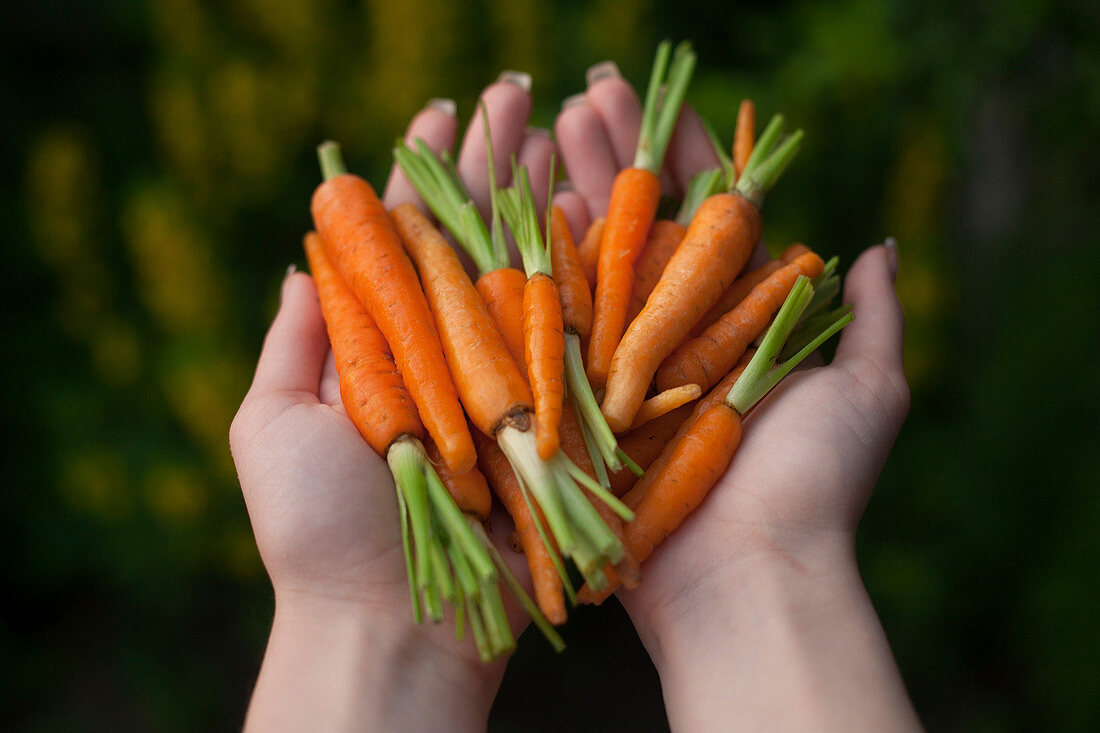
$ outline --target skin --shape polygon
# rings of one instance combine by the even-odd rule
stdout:
[[[746,418],[743,442],[729,471],[696,514],[645,563],[641,586],[619,594],[660,673],[667,712],[675,729],[920,729],[881,629],[859,577],[854,558],[855,527],[908,409],[909,393],[901,366],[902,315],[892,285],[898,262],[895,248],[874,247],[859,257],[846,278],[845,301],[852,303],[857,320],[843,332],[834,363],[794,374]],[[505,664],[480,665],[471,643],[455,643],[450,623],[412,625],[392,482],[386,464],[362,440],[341,407],[333,361],[311,278],[291,272],[283,284],[281,307],[267,336],[254,380],[231,427],[230,442],[256,539],[275,592],[275,622],[245,723],[248,729],[484,729]],[[579,241],[590,220],[606,211],[607,190],[618,168],[631,162],[640,112],[636,94],[616,73],[598,79],[558,117],[555,130],[571,183],[555,195]],[[529,90],[514,82],[497,82],[485,90],[502,185],[511,180],[506,163],[513,152],[533,169],[536,200],[545,200],[552,141],[544,131],[528,130]],[[696,170],[717,165],[697,116],[683,114],[668,153],[662,181],[669,192],[681,190]],[[478,203],[488,207],[481,122],[475,118],[464,136],[457,166]],[[421,137],[437,150],[456,141],[459,124],[447,109],[430,105],[411,121],[406,139]],[[399,171],[393,171],[383,194],[387,207],[420,200]],[[490,535],[504,545],[511,521],[496,512],[489,520]],[[523,558],[505,550],[518,576],[527,581]],[[511,603],[516,634],[525,622]]]

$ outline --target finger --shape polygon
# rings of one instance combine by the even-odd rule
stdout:
[[[527,168],[535,201],[540,217],[545,215],[545,209],[551,183],[551,162],[556,159],[557,151],[549,130],[533,127],[529,128],[517,154],[517,163]]]
[[[593,219],[606,213],[611,187],[619,169],[611,143],[598,113],[588,102],[586,95],[578,94],[565,100],[555,123],[555,131],[564,164],[575,192],[585,204],[589,218]]]
[[[526,128],[532,104],[530,94],[531,76],[522,72],[504,71],[496,81],[485,89],[480,98],[487,112],[494,157],[494,168],[498,186],[505,186],[510,182],[511,156],[518,152],[526,134]],[[488,161],[482,108],[479,104],[466,130],[457,163],[457,170],[483,217],[488,218],[491,209],[489,188]]]
[[[249,395],[254,398],[273,395],[282,392],[299,400],[310,395],[316,400],[324,362],[329,350],[329,344],[314,282],[308,275],[291,271],[283,283],[280,307],[265,339]]]
[[[680,113],[666,152],[666,168],[669,172],[674,187],[673,194],[682,198],[695,174],[701,171],[715,169],[720,163],[701,118],[693,108],[685,104]]]
[[[318,393],[319,399],[323,404],[343,409],[339,383],[339,376],[336,369],[334,354],[330,348],[324,363],[322,371]]]
[[[834,364],[865,357],[869,357],[888,373],[902,372],[904,315],[894,289],[894,280],[897,270],[897,247],[880,245],[868,249],[858,257],[845,278],[844,300],[852,305],[854,320],[843,332],[837,350]]]
[[[585,203],[581,197],[574,191],[570,182],[564,181],[557,185],[552,204],[561,208],[569,225],[571,234],[575,243],[579,243],[587,231],[590,221]]]
[[[598,114],[607,133],[615,156],[617,170],[631,166],[634,160],[642,114],[640,102],[632,86],[623,78],[616,64],[610,60],[591,66],[586,73],[587,90],[586,95],[588,103]]]
[[[404,139],[407,144],[415,148],[415,141],[420,138],[436,153],[453,146],[457,132],[456,103],[450,99],[439,98],[430,100],[425,108],[415,115],[406,131]],[[388,210],[405,203],[414,203],[424,214],[428,214],[427,209],[410,181],[396,163],[392,166],[383,196],[383,202]]]

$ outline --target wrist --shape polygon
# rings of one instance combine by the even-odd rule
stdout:
[[[326,729],[343,730],[374,729],[484,729],[491,704],[503,672],[503,664],[488,667],[437,637],[442,628],[416,626],[409,617],[398,618],[363,603],[277,593],[275,618],[260,674],[248,711],[247,729]],[[454,630],[445,620],[446,632]]]

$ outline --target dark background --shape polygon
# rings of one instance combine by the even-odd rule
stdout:
[[[38,2],[7,8],[0,33],[0,157],[4,230],[3,475],[0,533],[9,547],[0,635],[0,711],[18,730],[229,729],[240,725],[266,638],[273,598],[254,546],[227,446],[227,426],[247,386],[284,269],[297,261],[317,172],[313,147],[323,137],[341,139],[351,167],[382,184],[391,143],[425,99],[452,95],[467,119],[480,89],[506,67],[534,74],[535,124],[550,127],[561,99],[582,89],[585,67],[610,57],[640,86],[659,38],[693,39],[701,62],[688,98],[729,140],[739,99],[751,95],[763,118],[778,110],[807,132],[803,153],[767,201],[766,240],[775,247],[800,240],[849,264],[860,250],[892,233],[900,243],[899,291],[907,313],[907,365],[914,407],[858,535],[862,571],[924,723],[936,730],[1095,729],[1100,726],[1100,497],[1098,431],[1096,232],[1100,161],[1100,21],[1095,3],[1050,1],[720,2],[493,0],[481,1],[159,0],[152,2]],[[656,677],[619,608],[578,611],[564,631],[571,648],[554,659],[537,636],[523,638],[491,722],[502,731],[532,720],[571,727],[664,725]]]

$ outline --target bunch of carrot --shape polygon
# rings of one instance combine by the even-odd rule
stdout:
[[[656,219],[661,190],[658,174],[696,63],[689,44],[659,46],[647,92],[636,160],[614,180],[607,217],[596,220],[578,247],[559,208],[534,199],[529,173],[513,161],[510,187],[498,186],[486,121],[492,211],[483,219],[446,152],[437,154],[421,142],[395,149],[395,158],[444,229],[472,260],[479,274],[473,282],[442,232],[412,204],[386,211],[367,181],[347,173],[334,142],[318,148],[324,180],[312,198],[315,231],[304,240],[334,350],[344,405],[365,439],[389,462],[394,476],[414,615],[420,621],[421,603],[438,623],[444,601],[453,604],[460,636],[468,623],[483,659],[490,660],[514,648],[498,585],[503,582],[557,648],[562,642],[551,626],[566,621],[566,600],[599,602],[620,585],[640,582],[640,562],[699,505],[730,464],[741,435],[741,418],[789,371],[852,318],[846,308],[830,310],[829,302],[840,288],[835,266],[800,244],[755,270],[741,272],[760,239],[762,198],[797,152],[802,131],[783,138],[783,118],[776,116],[757,140],[753,104],[741,104],[731,157],[720,151],[721,167],[696,176],[674,222]],[[534,603],[509,572],[481,526],[491,507],[488,484],[514,520],[518,541],[531,569]],[[513,268],[505,242],[509,231],[522,256],[523,270]],[[586,582],[577,592],[567,559]]]

